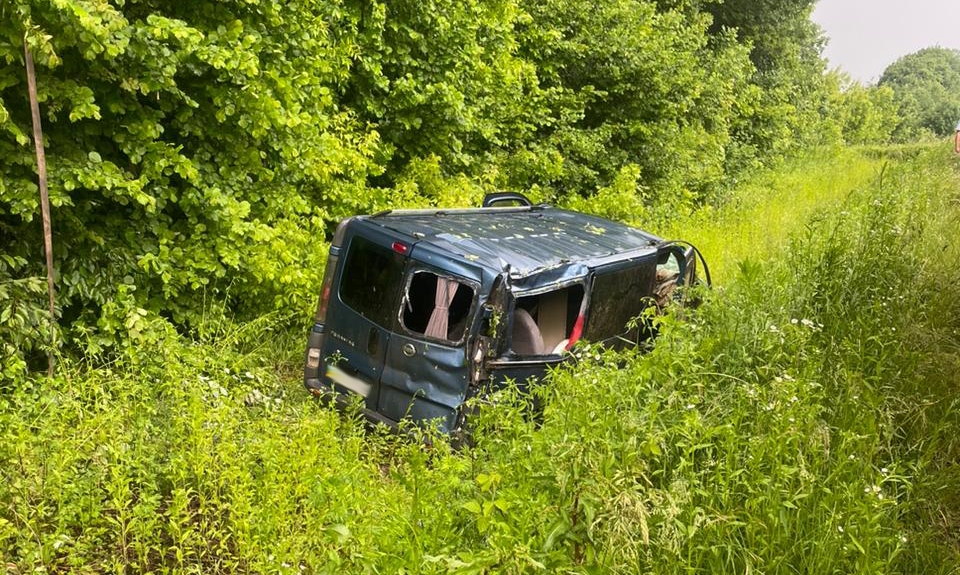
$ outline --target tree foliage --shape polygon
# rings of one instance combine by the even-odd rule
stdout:
[[[899,118],[894,90],[887,86],[865,86],[840,73],[832,72],[825,78],[829,90],[828,105],[833,127],[836,132],[836,139],[847,144],[875,144],[889,142],[899,122]]]
[[[323,218],[329,211],[345,212],[360,196],[377,147],[377,136],[334,102],[332,86],[348,77],[356,40],[333,36],[329,22],[338,6],[327,2],[306,3],[294,14],[271,2],[201,3],[141,2],[115,5],[80,0],[54,3],[19,1],[3,8],[0,82],[2,99],[0,152],[5,158],[0,185],[0,243],[13,255],[36,255],[38,243],[36,228],[29,225],[38,208],[31,147],[26,146],[29,123],[22,63],[24,39],[37,57],[55,225],[58,282],[67,318],[95,322],[97,308],[107,302],[119,285],[135,286],[142,306],[189,322],[203,296],[224,297],[228,284],[239,307],[299,298],[313,274],[307,261],[318,262],[310,238],[323,233]]]
[[[24,42],[36,59],[52,200],[61,313],[69,336],[95,350],[110,344],[113,325],[157,313],[188,329],[202,321],[213,301],[243,318],[276,309],[302,313],[312,302],[330,228],[345,215],[397,206],[462,205],[476,202],[484,190],[516,189],[546,200],[614,214],[634,221],[705,202],[741,172],[776,156],[797,141],[820,139],[827,90],[822,81],[816,30],[806,18],[811,2],[795,0],[768,6],[689,0],[498,0],[369,2],[304,0],[278,4],[267,0],[172,2],[157,0],[9,0],[0,11],[0,155],[0,254],[11,258],[0,274],[6,293],[41,269],[37,198],[23,66]]]
[[[512,184],[521,188],[543,183],[544,176],[561,193],[586,193],[611,184],[623,169],[639,165],[639,181],[662,192],[661,200],[685,191],[700,195],[721,181],[731,140],[731,127],[745,102],[751,101],[747,52],[728,38],[709,46],[706,32],[709,21],[702,13],[691,18],[678,11],[657,12],[655,5],[643,2],[613,1],[594,3],[574,3],[555,0],[539,0],[526,3],[532,21],[521,36],[522,53],[537,66],[541,86],[549,95],[550,116],[562,120],[540,128],[540,137],[526,146],[533,158],[558,157],[564,161],[555,175],[535,174],[540,181],[515,180]]]
[[[769,150],[780,153],[805,145],[825,143],[822,138],[824,117],[822,109],[827,93],[823,78],[825,67],[821,54],[823,39],[822,30],[809,19],[816,0],[726,0],[707,3],[703,8],[713,16],[712,33],[718,34],[725,30],[734,30],[739,41],[751,47],[750,57],[755,67],[753,83],[760,88],[760,102],[737,132],[739,138],[757,150]]]
[[[932,47],[904,56],[889,66],[884,72],[878,84],[892,89],[899,108],[901,121],[896,130],[896,135],[901,139],[909,139],[924,135],[944,136],[953,132],[960,114],[960,51],[946,48]]]

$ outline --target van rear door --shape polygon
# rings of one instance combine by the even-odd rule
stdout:
[[[396,325],[406,260],[406,245],[396,246],[397,241],[376,228],[358,225],[352,227],[345,236],[343,263],[333,284],[338,286],[335,295],[331,294],[327,314],[327,330],[323,352],[325,366],[324,380],[342,394],[355,394],[363,397],[366,409],[376,411],[385,356],[392,330]]]
[[[477,305],[482,276],[478,268],[440,257],[423,259],[439,260],[454,271],[432,266],[422,261],[422,251],[419,245],[414,250],[404,283],[398,317],[399,323],[389,342],[381,383],[378,411],[391,420],[398,421],[407,417],[415,421],[440,419],[441,430],[449,431],[453,428],[458,409],[465,399],[470,373],[466,352]]]

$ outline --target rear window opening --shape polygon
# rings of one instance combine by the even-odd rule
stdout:
[[[521,356],[552,355],[562,353],[568,344],[581,309],[584,297],[584,288],[582,284],[575,284],[558,290],[530,296],[518,297],[514,311],[511,340],[511,349],[513,353]]]
[[[466,330],[466,326],[475,292],[471,286],[451,278],[439,276],[428,271],[416,271],[411,278],[404,301],[402,320],[403,326],[412,333],[454,343],[460,342]]]
[[[681,267],[679,258],[677,253],[672,250],[661,255],[657,263],[654,293],[654,297],[659,308],[664,308],[672,298],[680,279],[680,275]]]

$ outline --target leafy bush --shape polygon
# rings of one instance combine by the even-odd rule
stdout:
[[[42,304],[47,290],[46,282],[40,277],[30,277],[15,279],[15,275],[26,267],[27,262],[23,258],[0,254],[0,390],[6,381],[18,379],[27,373],[30,355],[41,350],[44,342],[49,343],[50,318],[49,309]]]
[[[894,131],[900,122],[895,93],[889,86],[863,86],[838,73],[832,73],[826,78],[832,94],[828,101],[833,110],[831,116],[838,131],[837,141],[852,145],[871,144],[875,145],[889,142]]]
[[[121,5],[75,1],[54,4],[17,0],[0,14],[0,56],[11,64],[0,71],[0,152],[8,160],[0,171],[0,243],[5,254],[29,260],[40,232],[31,222],[38,210],[32,151],[24,134],[30,130],[22,63],[24,38],[37,59],[55,234],[54,250],[64,322],[90,327],[97,324],[100,310],[116,296],[119,285],[136,286],[135,297],[140,307],[169,315],[180,325],[196,324],[205,298],[229,297],[239,314],[259,313],[274,307],[301,308],[311,298],[324,251],[316,245],[326,232],[327,220],[365,208],[376,201],[372,190],[360,195],[377,147],[377,136],[334,102],[332,87],[349,75],[350,57],[357,47],[347,36],[334,38],[327,20],[336,21],[336,6],[305,3],[289,9],[270,3],[193,3],[143,2]]]

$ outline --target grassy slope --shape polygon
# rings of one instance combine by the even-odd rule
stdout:
[[[398,438],[364,433],[360,425],[314,403],[291,377],[280,377],[258,342],[275,337],[259,325],[213,329],[208,343],[184,343],[158,327],[139,325],[143,341],[112,369],[73,370],[54,382],[38,381],[0,393],[0,552],[9,572],[133,570],[299,572],[527,572],[536,571],[844,573],[947,572],[960,565],[956,532],[960,529],[956,392],[960,352],[960,254],[955,240],[957,179],[949,158],[934,149],[889,160],[882,185],[876,178],[886,160],[854,153],[805,159],[750,184],[731,207],[678,224],[677,234],[701,245],[725,288],[685,321],[667,317],[656,351],[636,359],[583,349],[578,364],[542,389],[548,406],[537,424],[522,416],[522,400],[505,391],[479,421],[477,448],[454,454],[442,442],[429,452]]]

